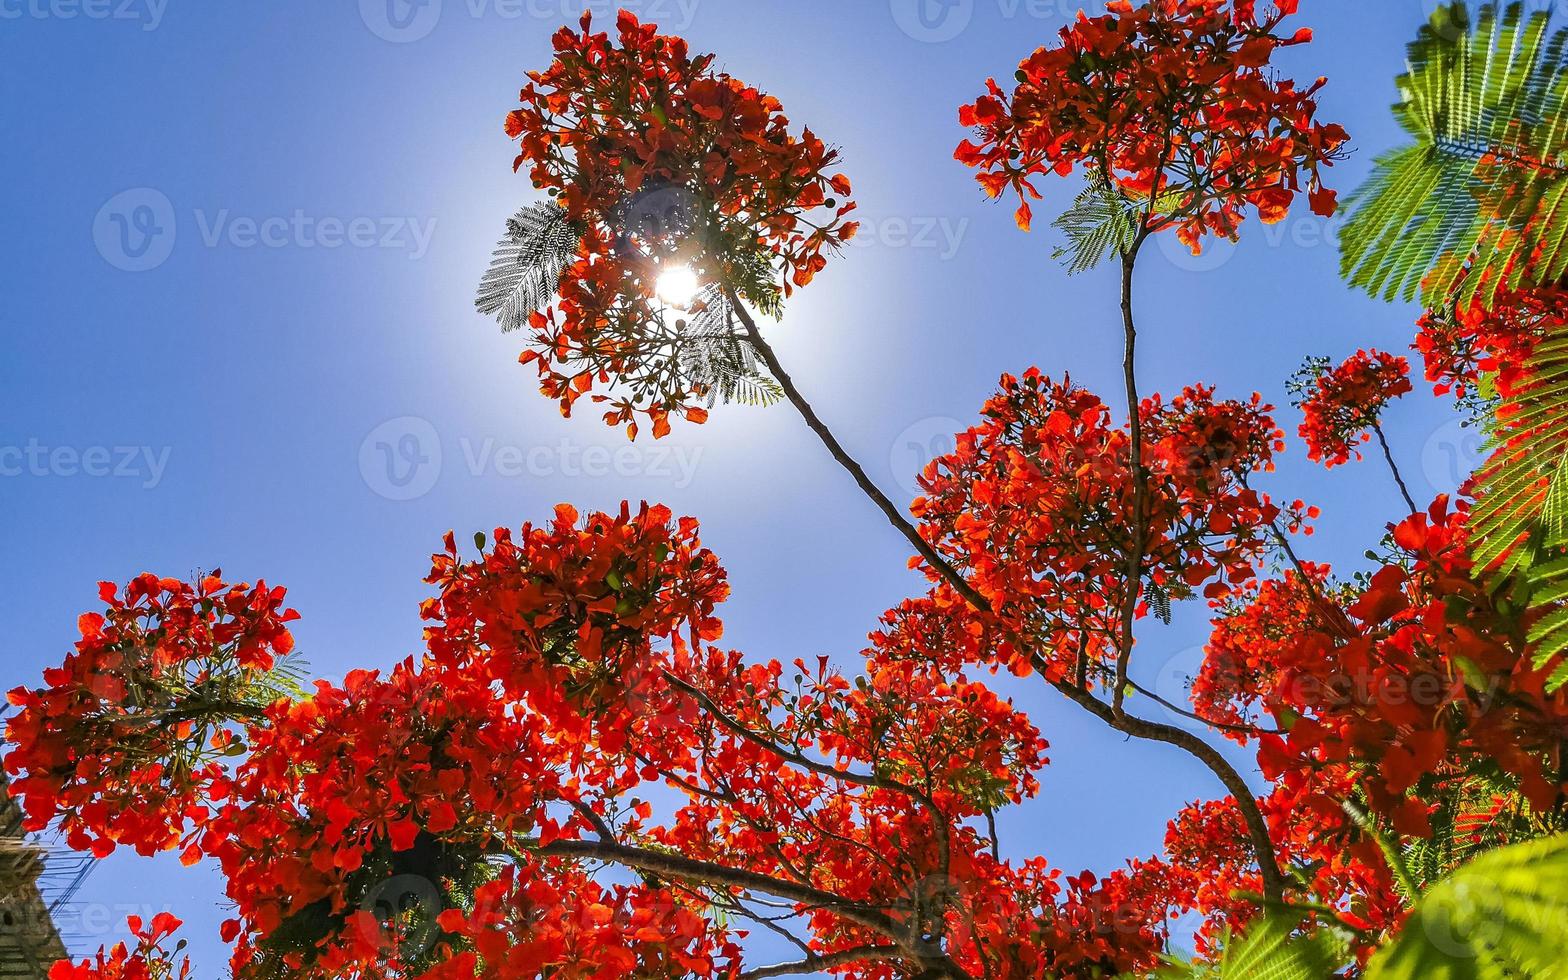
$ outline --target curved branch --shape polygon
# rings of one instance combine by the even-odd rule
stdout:
[[[896,957],[896,950],[889,946],[866,945],[826,954],[813,954],[800,961],[759,968],[741,973],[739,980],[762,980],[766,978],[817,973],[834,967],[872,960],[882,960]]]
[[[714,886],[761,892],[804,905],[825,909],[845,920],[875,931],[891,940],[900,951],[900,958],[936,977],[952,980],[968,980],[968,974],[945,954],[913,935],[905,924],[879,908],[812,887],[733,867],[687,858],[680,855],[607,842],[578,840],[559,840],[528,849],[538,856],[601,861],[661,876],[705,883]]]
[[[1052,681],[1052,686],[1077,704],[1094,714],[1111,727],[1132,737],[1169,744],[1183,749],[1205,764],[1222,782],[1235,800],[1248,829],[1262,877],[1265,894],[1271,902],[1282,901],[1285,890],[1285,880],[1279,869],[1268,827],[1251,789],[1235,767],[1205,740],[1181,728],[1149,721],[1116,710],[1084,690],[1062,681]],[[1036,657],[1036,669],[1043,672],[1049,667]]]
[[[984,612],[991,612],[990,603],[953,568],[904,516],[902,512],[868,476],[861,465],[843,447],[828,427],[823,423],[798,389],[731,286],[726,282],[723,287],[727,298],[745,329],[747,338],[796,410],[838,463],[850,474],[862,491],[883,513],[893,528],[903,535],[926,563],[953,586],[972,607]]]
[[[729,282],[722,285],[726,296],[745,329],[748,339],[800,415],[837,461],[928,564],[969,605],[982,614],[994,613],[990,603],[939,553],[867,475],[862,467],[843,447],[802,396]],[[1058,681],[1051,684],[1122,733],[1183,748],[1210,768],[1235,798],[1247,824],[1261,872],[1266,896],[1272,901],[1283,900],[1285,886],[1266,823],[1249,787],[1236,769],[1206,741],[1182,729],[1149,722],[1125,714],[1119,706],[1105,705],[1086,691]],[[1124,258],[1124,323],[1132,343],[1137,335],[1131,323],[1131,260],[1149,233],[1146,222],[1137,243]],[[1130,342],[1125,363],[1128,372],[1129,414],[1137,435],[1138,413],[1136,382],[1131,370],[1134,351]],[[1130,627],[1124,620],[1123,644],[1118,659],[1118,677],[1125,677],[1131,648]],[[1127,584],[1134,611],[1141,574]],[[1134,547],[1133,564],[1141,572],[1142,547]],[[1142,473],[1135,435],[1134,454],[1135,473]],[[1125,685],[1119,683],[1115,697],[1120,701]],[[1033,656],[1037,670],[1044,666],[1037,654]],[[1135,478],[1135,494],[1144,481]]]

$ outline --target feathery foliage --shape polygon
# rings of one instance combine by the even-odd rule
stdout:
[[[490,267],[483,276],[474,302],[479,312],[496,317],[505,333],[525,327],[532,313],[546,309],[556,297],[562,272],[576,257],[580,234],[559,205],[549,202],[525,206],[507,222],[507,232],[494,251]],[[696,388],[707,392],[710,406],[718,401],[770,406],[784,396],[777,382],[758,364],[752,345],[738,326],[731,303],[721,288],[705,285],[690,315],[675,324],[673,363]],[[776,271],[765,253],[742,253],[736,266],[728,270],[740,296],[766,314],[778,315],[781,304]]]
[[[1071,276],[1093,269],[1109,256],[1123,254],[1132,247],[1139,229],[1141,215],[1139,209],[1122,194],[1091,172],[1084,188],[1072,204],[1052,224],[1066,235],[1069,244],[1054,249],[1053,258],[1063,262]]]
[[[496,316],[504,331],[514,331],[526,325],[530,314],[545,308],[557,291],[560,274],[573,259],[580,236],[569,220],[564,209],[552,202],[526,206],[507,222],[507,234],[497,245],[489,268],[482,278],[475,301],[476,308],[483,314]]]
[[[1146,220],[1151,220],[1150,228],[1159,227],[1158,219],[1178,212],[1182,205],[1183,194],[1167,192],[1159,195],[1150,214],[1148,198],[1134,200],[1110,183],[1096,170],[1087,171],[1085,187],[1071,205],[1052,224],[1067,237],[1067,244],[1053,249],[1053,258],[1064,263],[1070,276],[1091,270],[1109,257],[1122,255],[1133,249]]]
[[[1409,71],[1398,80],[1402,100],[1393,111],[1415,142],[1380,159],[1371,178],[1350,199],[1353,212],[1341,236],[1343,274],[1352,284],[1390,300],[1420,298],[1444,317],[1476,303],[1489,308],[1515,290],[1559,282],[1568,271],[1568,28],[1552,26],[1550,13],[1519,2],[1482,4],[1473,22],[1466,3],[1458,1],[1440,7],[1409,48]],[[1491,405],[1489,458],[1477,474],[1471,522],[1473,558],[1529,615],[1537,665],[1547,666],[1568,653],[1568,388],[1568,337],[1553,323],[1526,366],[1526,381]],[[1552,678],[1553,689],[1568,682],[1567,661]]]
[[[1366,973],[1367,980],[1503,980],[1510,977],[1549,980],[1568,977],[1568,961],[1561,953],[1568,945],[1568,836],[1557,836],[1509,846],[1480,856],[1426,891],[1396,939],[1372,958]]]
[[[1394,109],[1396,118],[1416,142],[1379,158],[1373,176],[1349,198],[1352,212],[1341,236],[1342,273],[1351,284],[1388,299],[1414,299],[1422,290],[1428,305],[1437,308],[1452,300],[1489,299],[1501,290],[1554,281],[1568,273],[1568,78],[1564,71],[1568,29],[1551,29],[1549,11],[1528,11],[1522,2],[1483,4],[1473,24],[1464,1],[1440,7],[1409,48],[1407,73],[1397,80],[1402,100]],[[1533,262],[1519,260],[1540,250]]]
[[[1277,914],[1267,916],[1251,924],[1245,933],[1225,942],[1219,962],[1208,964],[1172,960],[1169,965],[1154,975],[1155,980],[1322,980],[1335,974],[1348,960],[1348,952],[1344,942],[1331,932],[1321,930],[1305,935],[1298,935],[1299,919]]]
[[[1539,343],[1528,362],[1529,378],[1502,399],[1490,428],[1489,456],[1477,475],[1477,499],[1471,514],[1473,558],[1499,583],[1509,583],[1516,600],[1530,610],[1529,636],[1537,666],[1545,667],[1568,653],[1568,490],[1568,334],[1560,328]],[[1568,682],[1567,661],[1556,669],[1549,686],[1552,691]]]

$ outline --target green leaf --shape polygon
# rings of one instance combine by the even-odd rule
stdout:
[[[545,308],[555,295],[561,273],[572,260],[580,239],[579,230],[571,224],[564,209],[551,201],[523,207],[507,223],[507,234],[497,245],[489,268],[481,279],[475,301],[479,313],[495,316],[504,331],[513,331],[526,325],[530,314]]]
[[[1269,915],[1249,926],[1244,935],[1226,942],[1219,962],[1211,965],[1175,961],[1153,975],[1158,980],[1323,980],[1334,975],[1349,959],[1344,942],[1331,932],[1320,930],[1307,935],[1299,935],[1299,917],[1282,913]]]
[[[1092,171],[1084,189],[1069,208],[1052,223],[1066,235],[1069,245],[1055,249],[1053,257],[1065,264],[1069,273],[1075,275],[1092,269],[1110,255],[1123,253],[1131,248],[1137,236],[1140,215],[1137,208],[1120,193],[1110,187]]]
[[[1351,284],[1387,299],[1414,299],[1419,291],[1434,309],[1454,299],[1489,301],[1499,290],[1524,285],[1527,267],[1534,283],[1554,282],[1568,270],[1568,72],[1564,72],[1568,30],[1549,28],[1550,13],[1518,3],[1483,3],[1473,23],[1464,1],[1440,6],[1409,48],[1407,73],[1397,80],[1401,98],[1394,116],[1415,142],[1379,158],[1369,179],[1346,200],[1351,213],[1341,235],[1342,274]],[[1534,264],[1514,261],[1539,249],[1540,257]]]
[[[1073,204],[1054,221],[1053,225],[1067,237],[1068,245],[1053,250],[1053,258],[1064,263],[1070,276],[1091,270],[1110,256],[1123,254],[1134,246],[1150,203],[1147,199],[1134,201],[1105,180],[1097,171],[1091,170],[1086,174],[1086,185]],[[1164,194],[1155,203],[1154,214],[1166,213],[1180,206],[1182,194]]]
[[[1501,848],[1475,859],[1425,893],[1393,942],[1377,953],[1367,967],[1366,980],[1504,980],[1511,977],[1550,980],[1568,977],[1568,902],[1568,836],[1559,836]]]

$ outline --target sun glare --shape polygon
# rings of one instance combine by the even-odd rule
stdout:
[[[697,274],[689,266],[682,265],[671,267],[660,274],[655,285],[655,291],[659,299],[671,306],[680,309],[688,309],[696,299],[701,285]]]

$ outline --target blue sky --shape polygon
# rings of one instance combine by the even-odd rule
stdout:
[[[0,0],[6,198],[4,356],[0,361],[0,521],[7,560],[0,614],[8,628],[0,684],[31,684],[68,650],[98,580],[221,567],[230,578],[288,585],[301,649],[320,676],[391,663],[418,648],[421,581],[444,530],[461,534],[545,517],[560,500],[601,509],[644,497],[696,516],[732,575],[727,641],[757,657],[830,656],[851,670],[879,613],[919,587],[905,568],[907,549],[787,409],[720,408],[709,423],[633,449],[590,415],[563,421],[515,362],[520,343],[472,311],[473,288],[507,216],[531,197],[500,127],[527,70],[547,63],[550,32],[583,10],[581,0],[270,0]],[[968,424],[1002,372],[1066,372],[1117,404],[1120,349],[1112,269],[1069,279],[1051,260],[1051,229],[1024,236],[950,156],[960,137],[955,108],[1051,36],[1080,5],[1072,0],[931,0],[924,19],[911,0],[639,0],[631,9],[717,53],[721,67],[781,97],[791,116],[841,147],[862,208],[863,236],[768,329],[779,353],[820,413],[896,499],[912,497],[911,474],[955,429]],[[1246,225],[1243,244],[1192,260],[1171,241],[1146,253],[1139,275],[1142,388],[1169,391],[1199,380],[1286,404],[1283,383],[1305,355],[1408,346],[1415,311],[1352,294],[1339,283],[1332,224],[1302,205],[1282,226]],[[1071,872],[1157,851],[1166,821],[1183,802],[1221,792],[1205,769],[1168,747],[1126,743],[1064,702],[1023,693],[1053,747],[1041,799],[1000,821],[1009,853],[1042,855]],[[1347,192],[1399,137],[1388,112],[1404,47],[1434,0],[1307,0],[1296,22],[1316,28],[1316,43],[1284,53],[1284,68],[1303,82],[1324,73],[1323,116],[1347,126],[1357,151],[1330,182]],[[87,884],[84,947],[112,939],[125,912],[171,909],[187,920],[200,976],[219,975],[220,884],[212,871],[116,855]],[[1321,504],[1325,516],[1306,553],[1353,567],[1399,508],[1393,484],[1372,462],[1323,474],[1294,445],[1268,490]],[[1387,428],[1417,496],[1454,489],[1478,449],[1446,406],[1421,393],[1393,407]],[[1168,692],[1193,665],[1205,618],[1195,610],[1142,632],[1138,671]],[[1076,191],[1059,181],[1037,215]]]

